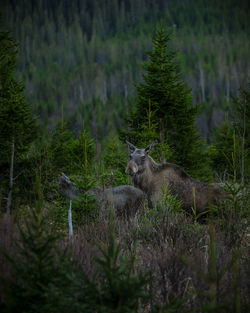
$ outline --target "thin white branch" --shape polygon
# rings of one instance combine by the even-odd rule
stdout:
[[[71,239],[73,236],[73,232],[72,217],[72,201],[70,198],[70,204],[68,213],[69,229],[69,238]]]

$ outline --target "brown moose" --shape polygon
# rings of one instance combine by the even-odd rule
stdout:
[[[224,196],[224,191],[214,184],[207,184],[194,179],[178,166],[170,163],[164,162],[160,164],[156,163],[149,155],[150,151],[154,149],[157,143],[153,143],[144,149],[137,149],[134,145],[127,141],[131,153],[130,158],[125,172],[132,177],[135,187],[139,188],[146,193],[149,202],[149,206],[153,207],[156,202],[161,198],[164,186],[168,188],[171,194],[176,196],[180,200],[182,201],[182,208],[185,210],[189,210],[195,206],[197,213],[203,212],[209,208],[213,204],[218,204]]]

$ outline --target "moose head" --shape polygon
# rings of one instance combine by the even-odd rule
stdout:
[[[133,176],[138,173],[139,173],[143,172],[147,165],[150,157],[149,156],[150,151],[154,150],[157,144],[155,141],[144,149],[140,149],[136,148],[133,144],[127,141],[126,141],[130,150],[129,160],[130,158],[130,160],[125,171],[127,175]]]

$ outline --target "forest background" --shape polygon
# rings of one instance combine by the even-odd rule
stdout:
[[[102,140],[109,135],[116,133],[117,129],[124,125],[123,118],[128,108],[134,101],[136,94],[135,85],[142,81],[142,62],[148,59],[146,52],[152,48],[152,36],[160,20],[172,36],[170,46],[177,51],[177,61],[182,78],[191,90],[193,98],[193,105],[201,104],[201,112],[197,122],[200,132],[205,138],[209,138],[213,128],[224,120],[224,112],[230,108],[231,95],[236,95],[239,87],[246,87],[249,71],[249,6],[247,1],[162,1],[148,1],[144,0],[132,1],[52,1],[27,1],[1,1],[2,23],[13,35],[19,46],[17,78],[24,80],[26,87],[25,95],[42,123],[54,128],[63,111],[65,117],[71,120],[74,128],[78,131],[84,126],[91,130],[91,135],[98,140]]]
[[[99,160],[105,153],[110,154],[109,160],[119,159],[121,164],[112,164],[108,161],[104,164],[105,168],[122,170],[125,166],[126,154],[122,153],[125,136],[121,142],[117,137],[123,128],[128,131],[127,117],[136,106],[138,97],[136,86],[143,82],[145,71],[143,63],[148,62],[148,53],[153,47],[152,37],[160,23],[171,36],[167,43],[167,51],[176,51],[174,63],[182,81],[190,88],[191,106],[199,108],[199,112],[190,123],[198,125],[198,132],[205,141],[205,146],[212,143],[220,147],[220,156],[216,156],[215,149],[209,148],[212,169],[225,161],[225,165],[219,166],[220,175],[225,171],[230,171],[227,166],[231,163],[232,144],[232,130],[228,128],[235,122],[232,117],[236,115],[233,105],[233,97],[239,96],[239,88],[247,88],[249,72],[249,6],[247,1],[181,1],[116,1],[27,1],[23,1],[1,1],[2,27],[11,31],[18,45],[17,66],[15,74],[17,81],[23,81],[25,86],[25,96],[39,122],[40,150],[42,141],[46,138],[47,142],[43,148],[50,150],[50,169],[51,174],[64,170],[69,172],[71,163],[86,163],[96,155]],[[182,160],[165,155],[164,159],[175,162],[197,178],[209,180],[213,174],[207,169],[207,175],[195,173],[187,168],[182,155]],[[80,140],[93,141],[89,157],[79,154]],[[119,151],[113,145],[120,145],[121,153],[116,159],[109,150]],[[127,181],[120,172],[113,184]],[[213,130],[224,123],[224,129],[220,129],[216,139]],[[2,158],[2,167],[8,169],[8,161]],[[146,143],[155,139],[151,132]],[[227,124],[226,112],[229,112],[229,123]],[[200,165],[206,161],[196,158]],[[25,180],[25,175],[20,175],[19,179]],[[8,170],[4,175],[8,180]],[[16,171],[18,176],[22,169]],[[180,141],[185,140],[183,134]],[[73,149],[74,144],[79,147]],[[19,161],[23,162],[23,155]],[[74,139],[78,140],[73,144]]]

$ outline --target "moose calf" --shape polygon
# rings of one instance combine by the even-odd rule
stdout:
[[[114,207],[115,215],[119,217],[126,218],[134,217],[137,211],[142,205],[145,199],[145,195],[143,191],[135,187],[128,185],[124,185],[120,186],[104,189],[98,188],[94,188],[87,191],[88,194],[93,195],[101,207],[105,209],[105,210],[109,207]]]
[[[135,187],[128,185],[121,185],[123,186],[111,187],[106,189],[96,188],[89,189],[86,194],[93,195],[97,202],[97,203],[101,208],[106,210],[109,206],[113,206],[116,216],[124,217],[125,218],[134,217],[137,211],[142,205],[145,199],[145,195],[143,191]],[[71,181],[63,172],[59,178],[60,190],[62,194],[66,197],[70,199],[75,199],[79,200],[84,193],[81,189],[74,185],[72,181]]]

